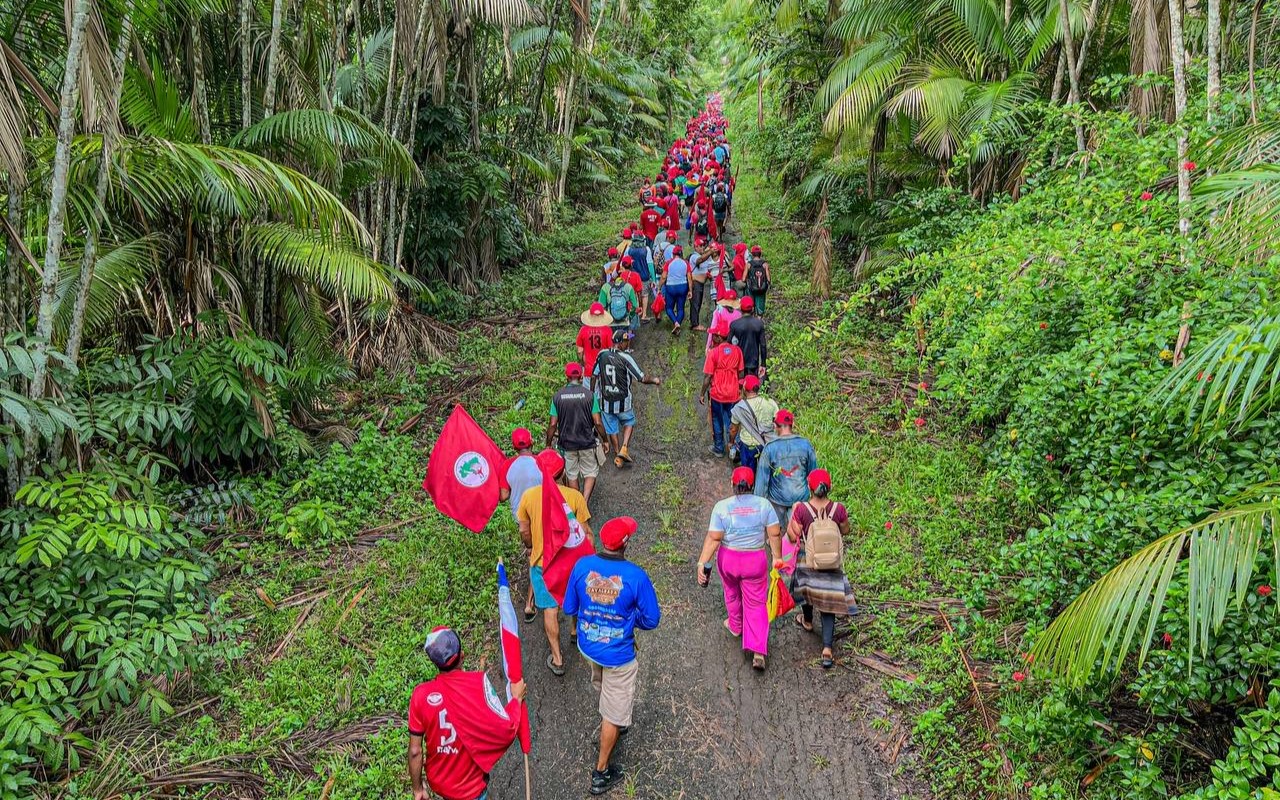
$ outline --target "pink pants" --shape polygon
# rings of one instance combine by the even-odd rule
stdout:
[[[737,551],[722,547],[718,551],[717,560],[718,570],[722,581],[729,626],[733,633],[741,635],[744,650],[767,656],[767,643],[769,628],[767,598],[769,571],[769,558],[766,550],[752,551]]]

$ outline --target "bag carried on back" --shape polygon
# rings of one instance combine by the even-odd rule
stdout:
[[[712,202],[713,211],[718,215],[723,215],[727,212],[728,200],[727,195],[722,191],[718,191],[713,195]]]
[[[757,294],[767,292],[769,288],[769,279],[762,259],[752,259],[748,267],[745,279],[748,292]]]
[[[609,311],[615,322],[621,322],[627,319],[629,310],[629,300],[627,296],[627,290],[630,285],[624,282],[620,285],[615,283],[610,283],[609,290]]]
[[[843,540],[839,526],[829,515],[832,505],[827,506],[827,516],[820,516],[811,504],[805,503],[812,520],[804,537],[805,549],[805,567],[812,570],[823,571],[841,569],[843,564]]]

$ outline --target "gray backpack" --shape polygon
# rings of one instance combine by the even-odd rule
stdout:
[[[804,537],[806,569],[825,571],[841,569],[843,565],[843,540],[839,526],[830,516],[833,505],[827,505],[826,516],[820,516],[811,504],[805,503],[812,520]]]

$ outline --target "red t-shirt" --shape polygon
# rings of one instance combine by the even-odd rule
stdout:
[[[739,347],[726,342],[715,346],[707,352],[702,374],[711,376],[710,396],[713,401],[724,403],[737,402],[740,398],[739,376],[744,368],[743,356]]]
[[[607,326],[584,326],[580,328],[575,344],[583,349],[584,374],[591,375],[600,352],[611,347],[611,328]]]
[[[642,280],[636,271],[629,269],[624,269],[622,274],[628,283],[634,290],[638,298],[642,293],[644,286]]]
[[[732,264],[735,280],[739,282],[745,281],[745,274],[747,265],[745,257],[742,253],[737,253],[733,259]]]
[[[426,780],[431,790],[446,800],[472,800],[486,790],[486,777],[516,737],[520,723],[519,701],[502,704],[483,673],[455,670],[441,674],[431,681],[420,684],[413,691],[409,705],[408,726],[411,735],[422,736]]]
[[[642,231],[647,238],[651,240],[656,239],[659,229],[659,225],[662,215],[654,208],[645,208],[640,215],[640,220]]]

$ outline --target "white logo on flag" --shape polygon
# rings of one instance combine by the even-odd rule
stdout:
[[[454,466],[454,476],[465,488],[475,488],[487,482],[491,473],[490,466],[486,458],[477,452],[473,451],[468,451],[457,457]]]
[[[585,540],[585,533],[581,525],[577,520],[575,515],[571,507],[568,503],[564,503],[563,506],[569,525],[569,531],[564,547],[568,549],[572,549],[581,545]]]

